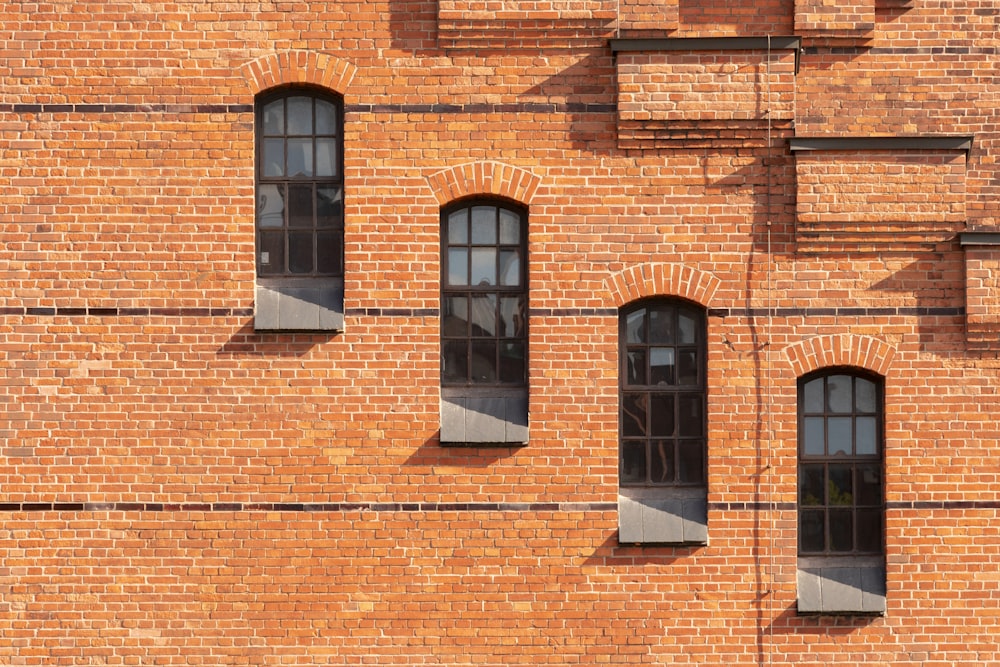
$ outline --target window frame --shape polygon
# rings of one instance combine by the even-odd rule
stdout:
[[[267,91],[256,98],[254,106],[255,150],[255,269],[258,279],[275,280],[322,278],[342,279],[344,275],[345,186],[344,181],[344,99],[334,92],[313,86],[288,86]],[[312,162],[312,175],[288,175],[288,145],[290,140],[310,141]],[[311,127],[309,133],[291,133],[288,127],[288,103],[293,98],[311,99]],[[309,223],[292,222],[289,191],[311,186]],[[293,254],[291,249],[293,235],[311,235],[309,271],[296,271],[291,268]],[[281,224],[276,226],[262,224],[264,217],[276,214],[263,212],[267,204],[263,192],[267,188],[276,188],[282,193]],[[280,175],[266,174],[265,156],[267,140],[282,140],[282,171]],[[332,140],[336,155],[330,166],[333,174],[320,176],[316,167],[319,152],[316,148],[318,140]],[[263,259],[266,245],[265,235],[281,239],[281,267],[277,270],[266,271]],[[281,133],[268,133],[265,127],[265,109],[276,101],[283,101],[282,126]],[[316,111],[317,101],[333,105],[336,118],[329,132],[318,132]],[[325,225],[321,223],[319,191],[323,188],[332,190],[334,209],[330,214],[331,222]],[[325,235],[333,248],[320,242]],[[331,268],[323,269],[324,263]]]
[[[708,418],[707,359],[708,353],[707,310],[699,304],[677,297],[654,297],[634,302],[620,309],[618,346],[619,362],[619,445],[618,449],[619,485],[620,489],[693,489],[706,487],[708,471]],[[626,394],[646,396],[646,405],[652,405],[654,394],[673,395],[674,424],[672,436],[656,436],[652,434],[652,410],[647,410],[640,430],[646,430],[646,435],[629,435],[626,426],[626,414],[634,418],[626,407]],[[673,347],[675,381],[680,356],[678,350],[695,351],[695,361],[692,367],[697,377],[693,383],[653,384],[649,349]],[[629,317],[642,310],[659,309],[672,311],[674,344],[655,345],[648,335],[650,316],[644,316],[644,342],[629,342]],[[656,482],[652,479],[653,469],[652,443],[657,440],[671,440],[673,474],[670,480]],[[697,396],[700,410],[696,434],[683,435],[681,431],[681,400],[683,396]],[[626,479],[626,444],[642,442],[645,468],[642,480]],[[681,443],[690,443],[697,447],[700,458],[700,473],[694,478],[682,478]],[[644,365],[645,383],[630,383],[629,366],[630,353],[634,350],[646,351]],[[694,319],[694,343],[685,343],[678,340],[680,316],[684,312]]]
[[[457,201],[441,208],[440,225],[441,278],[440,282],[441,316],[440,344],[441,356],[441,387],[449,389],[488,390],[525,389],[528,383],[528,298],[528,210],[516,203],[501,199],[476,197]],[[471,360],[474,356],[473,347],[477,341],[494,344],[493,365],[495,378],[477,381],[473,375],[473,363],[466,361],[464,381],[447,376],[448,349],[464,342],[465,358]],[[484,285],[471,284],[473,249],[495,249],[495,269],[494,284]],[[496,242],[474,243],[471,229],[473,209],[487,207],[495,209]],[[475,336],[472,330],[471,313],[474,309],[474,299],[494,296],[493,313],[494,334]],[[450,311],[449,298],[464,298],[468,299],[466,307],[470,314],[465,335],[457,335],[449,331],[445,321]],[[503,343],[521,347],[521,372],[517,379],[503,380]],[[515,248],[517,260],[518,285],[501,285],[501,255]],[[452,249],[467,249],[466,284],[450,284]],[[460,212],[466,212],[468,225],[467,243],[452,242],[449,236],[449,222],[451,217]],[[520,323],[515,322],[515,335],[502,335],[500,329],[504,320],[503,299],[516,298],[515,311],[520,314]],[[517,243],[503,242],[501,236],[501,216],[504,211],[515,215],[519,223]]]
[[[800,378],[797,384],[797,545],[799,558],[831,557],[842,558],[885,555],[885,431],[884,378],[857,368],[836,367],[821,369]],[[841,376],[851,378],[850,411],[835,410],[830,407],[829,392],[829,379]],[[851,419],[851,454],[836,450],[831,453],[829,419]],[[805,548],[804,512],[822,512],[822,549]],[[834,512],[849,512],[851,516],[851,549],[833,548],[837,538],[834,532]],[[858,454],[858,417],[874,420],[874,454]],[[805,491],[811,486],[807,479],[807,468],[822,469],[823,500],[818,503],[803,504]],[[806,419],[823,419],[823,454],[808,452]],[[850,503],[832,501],[832,493],[843,494],[842,486],[836,484],[831,488],[831,467],[850,470]],[[859,516],[864,512],[878,517],[877,538],[868,542],[877,542],[877,547],[865,548],[861,537]],[[862,478],[865,470],[873,467],[878,471],[877,503],[861,501]],[[874,411],[859,410],[857,394],[858,379],[874,385]],[[806,387],[821,379],[823,388],[822,410],[807,410]]]

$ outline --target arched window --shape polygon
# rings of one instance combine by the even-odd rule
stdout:
[[[527,268],[526,264],[527,214],[522,208],[490,200],[478,200],[449,207],[442,211],[441,224],[442,251],[441,304],[441,326],[442,442],[497,443],[524,442],[527,437]]]
[[[329,329],[333,323],[342,324],[344,245],[343,115],[341,98],[315,88],[284,88],[260,97],[256,103],[256,262],[258,285],[256,328],[285,329]]]
[[[701,544],[707,541],[706,315],[703,308],[679,299],[660,298],[641,301],[621,311],[619,321],[620,392],[619,397],[619,541],[625,543],[682,543]]]
[[[883,446],[883,387],[880,379],[848,369],[828,369],[800,379],[798,389],[798,505],[799,611],[845,613],[882,613],[885,608]]]

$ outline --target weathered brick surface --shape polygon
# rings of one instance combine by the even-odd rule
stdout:
[[[609,3],[521,4],[518,15],[462,15],[479,7],[423,1],[128,3],[0,0],[0,567],[0,664],[148,665],[480,664],[998,665],[1000,378],[995,247],[958,246],[956,231],[999,227],[996,27],[1000,12],[991,0],[876,2],[873,29],[862,43],[806,41],[796,74],[792,53],[774,54],[768,92],[759,55],[689,54],[634,84],[631,114],[659,114],[663,124],[621,142],[619,76],[636,56],[614,59],[606,40],[625,28]],[[708,309],[709,546],[639,548],[617,544],[618,307],[660,294],[694,301]],[[438,446],[440,207],[476,195],[511,198],[528,208],[531,442],[516,450]],[[337,335],[254,333],[254,94],[295,83],[328,87],[345,98],[345,332]],[[863,368],[885,377],[887,614],[882,618],[796,615],[796,380],[830,365]],[[803,21],[802,2],[679,2],[672,37],[787,36]],[[790,153],[789,137],[956,134],[974,136],[970,154]],[[854,243],[803,245],[803,224],[854,224]],[[857,244],[898,224],[927,234]],[[658,106],[661,94],[684,88],[683,115]]]

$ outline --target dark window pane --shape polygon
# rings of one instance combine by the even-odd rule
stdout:
[[[849,456],[852,454],[853,444],[853,419],[850,417],[830,417],[827,421],[827,450],[829,455],[834,456],[844,455]]]
[[[311,228],[313,225],[313,190],[311,185],[290,185],[288,189],[288,223],[290,227]]]
[[[496,284],[497,252],[495,248],[473,248],[471,251],[471,272],[472,284],[479,286],[492,286]]]
[[[647,425],[647,416],[648,394],[642,393],[624,393],[622,397],[622,431],[625,436],[648,436]]]
[[[318,177],[331,177],[337,175],[338,169],[337,140],[330,138],[328,139],[317,139],[315,142],[315,149],[316,159],[315,172]]]
[[[287,144],[288,155],[287,156],[287,167],[288,175],[292,177],[309,177],[313,175],[313,143],[312,139],[288,139]]]
[[[652,394],[650,397],[650,424],[651,430],[650,435],[656,437],[673,437],[675,434],[675,422],[674,395],[670,394]]]
[[[825,378],[818,378],[805,383],[803,391],[803,411],[808,414],[821,414],[825,412],[824,394]]]
[[[693,344],[698,342],[698,332],[700,328],[700,318],[688,313],[681,311],[678,316],[678,344]]]
[[[626,342],[629,344],[638,344],[646,342],[645,328],[646,314],[646,309],[640,309],[636,311],[628,314],[626,318]]]
[[[677,351],[677,385],[694,385],[699,384],[698,361],[697,350],[692,350],[683,349]]]
[[[801,510],[799,514],[799,548],[800,552],[810,553],[821,552],[825,550],[825,529],[824,524],[825,512],[818,510]]]
[[[859,465],[857,468],[857,479],[856,483],[857,493],[857,503],[859,506],[868,505],[881,505],[883,498],[880,466],[876,465]]]
[[[851,412],[853,407],[852,392],[852,377],[845,375],[832,375],[827,377],[827,393],[828,407],[829,411],[837,413],[847,413]]]
[[[674,342],[674,309],[666,310],[651,309],[649,315],[649,341],[651,344],[666,345],[672,345]]]
[[[449,214],[447,225],[448,231],[448,243],[452,245],[464,245],[468,244],[468,212],[466,208]]]
[[[470,370],[472,383],[493,383],[497,381],[497,344],[495,340],[478,340],[474,339],[471,345]]]
[[[317,135],[336,135],[338,131],[337,109],[335,105],[323,100],[316,100],[316,126],[315,130]]]
[[[287,110],[288,118],[287,133],[290,135],[308,135],[313,133],[312,111],[313,101],[311,97],[294,96],[287,99]]]
[[[285,201],[282,186],[271,184],[264,184],[259,186],[258,191],[257,226],[263,228],[281,228],[284,224]]]
[[[683,394],[678,397],[678,434],[683,437],[698,437],[703,436],[704,427],[703,400],[702,394]]]
[[[496,308],[496,297],[493,293],[488,295],[476,295],[471,298],[471,308],[470,319],[472,326],[470,332],[473,337],[495,336],[496,332],[497,317]]]
[[[857,541],[856,550],[863,552],[881,552],[883,548],[882,527],[882,511],[878,509],[862,509],[857,511]]]
[[[853,481],[853,467],[849,465],[830,465],[828,469],[828,504],[832,506],[849,506],[854,504]]]
[[[876,429],[877,423],[875,417],[866,417],[860,416],[855,418],[855,453],[860,456],[872,456],[877,454],[877,434]]]
[[[644,441],[626,441],[622,444],[621,453],[621,458],[620,479],[622,483],[628,484],[645,483],[647,479],[646,472],[646,446]]]
[[[493,245],[497,243],[497,209],[494,207],[473,206],[471,210],[471,227],[472,231],[471,240],[472,244],[480,245],[481,244]]]
[[[816,506],[825,504],[825,467],[822,465],[806,465],[799,468],[799,503],[803,506]]]
[[[517,342],[505,341],[500,344],[500,381],[506,383],[523,383],[525,380],[525,347],[523,342]]]
[[[501,297],[500,302],[500,309],[501,325],[499,333],[500,336],[509,337],[521,336],[524,332],[524,326],[523,299],[520,297]]]
[[[318,246],[317,250],[318,272],[326,274],[333,274],[338,275],[343,273],[341,259],[343,255],[342,246],[342,234],[338,231],[330,231],[317,233],[317,238]]]
[[[263,143],[262,172],[265,177],[279,177],[285,175],[284,144],[284,140],[279,138],[277,139],[265,139]]]
[[[288,234],[289,254],[288,270],[292,273],[302,274],[311,272],[313,268],[313,234],[310,232],[291,232]]]
[[[446,337],[467,337],[469,333],[468,325],[469,315],[469,305],[467,296],[447,296],[442,299],[442,335]]]
[[[806,417],[804,420],[803,446],[804,454],[810,456],[821,456],[825,454],[825,420],[821,417]]]
[[[679,462],[678,481],[691,484],[702,483],[705,478],[704,464],[705,444],[701,441],[681,441],[678,445],[679,449],[678,456]]]
[[[341,200],[342,202],[342,189],[339,187],[323,187],[321,186],[316,188],[317,196],[316,204],[317,208],[317,217],[316,224],[320,227],[339,227],[343,226]]]
[[[269,103],[264,106],[262,112],[262,128],[264,136],[281,136],[284,132],[284,100],[280,99]]]
[[[876,412],[877,406],[877,400],[876,385],[872,382],[863,378],[855,378],[855,407],[858,412],[867,413],[872,413]]]
[[[468,343],[464,340],[457,341],[444,341],[442,348],[442,375],[444,380],[455,382],[466,382],[468,375]]]
[[[830,551],[845,552],[853,550],[853,535],[854,531],[853,520],[853,511],[849,509],[832,509],[828,512],[830,527],[829,525],[830,539]]]
[[[674,348],[651,347],[649,352],[650,356],[650,384],[657,385],[674,385]]]
[[[465,286],[469,284],[468,274],[468,250],[464,248],[452,248],[448,250],[448,285],[457,286]]]
[[[500,255],[499,278],[499,284],[503,286],[519,286],[521,283],[520,266],[520,253],[516,250],[501,250]]]
[[[259,254],[259,270],[261,274],[279,274],[284,272],[284,234],[281,232],[262,232],[260,235]]]
[[[674,444],[670,440],[656,440],[651,443],[650,454],[650,481],[655,484],[667,484],[675,482]]]
[[[520,216],[513,212],[507,210],[501,209],[499,218],[500,230],[500,243],[518,245],[520,244]]]
[[[646,385],[646,349],[640,349],[627,351],[627,384],[632,386],[637,385]]]

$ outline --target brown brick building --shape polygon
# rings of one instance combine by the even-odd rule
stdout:
[[[1000,115],[1000,10],[994,0],[634,0],[137,2],[0,0],[0,664],[305,665],[349,664],[1000,665]]]

